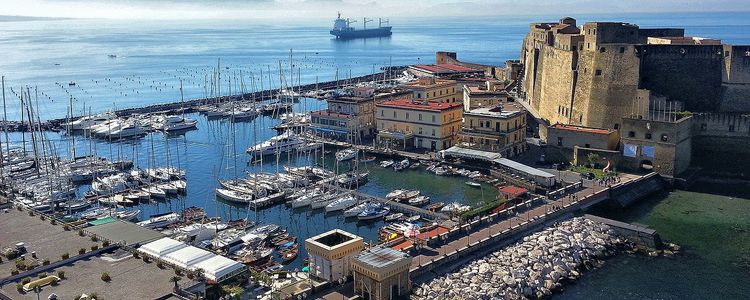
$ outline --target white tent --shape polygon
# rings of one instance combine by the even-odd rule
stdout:
[[[167,255],[167,254],[181,249],[187,247],[187,245],[183,243],[170,238],[163,238],[144,245],[138,248],[138,251],[151,256],[156,257],[161,257]]]
[[[189,246],[176,251],[171,252],[161,258],[170,263],[185,269],[189,269],[195,264],[202,261],[215,256],[215,255],[208,251],[195,247]]]
[[[236,274],[244,271],[245,267],[244,265],[233,260],[220,256],[213,256],[213,257],[203,260],[192,266],[191,269],[202,269],[205,278],[217,282],[222,282],[224,279],[229,278]]]

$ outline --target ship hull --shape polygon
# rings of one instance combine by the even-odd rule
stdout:
[[[379,28],[360,30],[331,30],[329,34],[336,36],[336,38],[341,39],[367,38],[372,37],[383,37],[392,36],[391,27],[383,27]]]

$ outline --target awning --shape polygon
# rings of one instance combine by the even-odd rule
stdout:
[[[414,134],[411,132],[406,133],[402,132],[381,131],[378,134],[379,137],[384,138],[400,139],[401,140],[406,139],[413,138]]]
[[[324,132],[328,132],[340,134],[347,134],[350,133],[344,130],[340,130],[327,128],[312,126],[309,127],[309,128],[315,131]]]
[[[444,156],[451,156],[455,157],[464,158],[484,160],[490,161],[501,158],[501,155],[498,153],[467,148],[463,148],[458,146],[454,146],[442,151]]]

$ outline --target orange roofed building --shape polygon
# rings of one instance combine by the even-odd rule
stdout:
[[[416,99],[400,99],[377,103],[375,116],[378,133],[377,140],[380,145],[396,149],[419,148],[434,151],[446,149],[455,144],[456,137],[461,128],[461,123],[463,115],[463,106],[460,102],[446,103],[432,102]]]

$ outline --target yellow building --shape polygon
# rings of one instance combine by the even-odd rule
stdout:
[[[439,103],[416,99],[398,99],[376,104],[376,120],[378,132],[377,140],[380,144],[388,147],[405,149],[411,147],[427,149],[434,151],[450,148],[454,143],[456,135],[461,129],[461,122],[463,115],[462,103]]]
[[[456,82],[452,80],[437,79],[432,77],[422,77],[415,81],[401,86],[404,88],[413,91],[413,99],[420,100],[424,100],[434,102],[448,103],[461,102],[461,97],[460,97]]]
[[[352,259],[352,269],[354,276],[354,292],[359,295],[364,299],[378,300],[399,299],[409,294],[409,269],[412,259],[409,255],[387,247],[380,246],[362,252]]]
[[[464,113],[464,119],[462,129],[458,136],[460,142],[459,147],[499,153],[506,157],[511,157],[519,154],[525,151],[526,113],[522,106],[516,103],[507,103],[493,108],[478,108]]]
[[[305,247],[308,252],[309,261],[310,275],[331,282],[347,277],[351,273],[350,268],[351,258],[359,254],[364,248],[364,243],[363,238],[339,229],[335,229],[310,238],[305,241]]]

